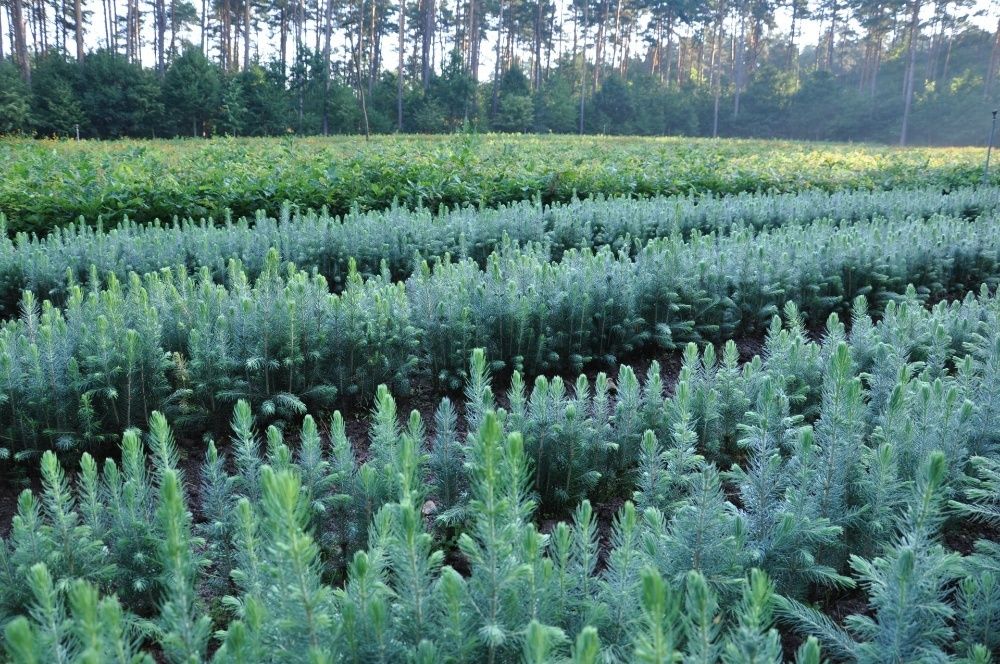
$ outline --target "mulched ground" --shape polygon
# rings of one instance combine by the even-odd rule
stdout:
[[[40,479],[36,473],[29,476],[0,476],[0,536],[6,537],[9,532],[13,516],[16,512],[18,498],[22,491],[29,488],[37,492],[40,488]]]

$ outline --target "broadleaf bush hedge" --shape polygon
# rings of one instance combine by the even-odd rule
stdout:
[[[555,203],[602,195],[639,197],[753,192],[934,187],[942,191],[981,183],[983,151],[972,148],[898,148],[776,141],[554,136],[469,135],[447,136],[377,136],[366,142],[355,137],[85,142],[5,139],[0,142],[0,211],[7,216],[9,230],[43,233],[80,219],[115,223],[126,217],[140,223],[191,217],[221,220],[228,209],[235,218],[254,215],[258,209],[276,217],[285,202],[343,215],[352,209],[379,210],[397,204],[405,208],[473,205],[490,207],[525,200]]]

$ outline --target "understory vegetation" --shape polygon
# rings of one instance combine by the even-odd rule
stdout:
[[[991,537],[998,524],[1000,400],[1000,296],[985,286],[975,295],[926,307],[912,287],[874,320],[865,296],[851,302],[849,325],[832,313],[820,334],[809,335],[801,309],[789,302],[770,323],[761,355],[741,365],[736,344],[687,346],[676,384],[669,390],[656,363],[640,376],[628,367],[575,380],[514,375],[505,394],[495,393],[485,352],[473,350],[460,404],[443,398],[431,419],[400,413],[388,387],[379,387],[369,422],[368,446],[349,437],[340,412],[321,424],[309,415],[296,427],[260,429],[248,401],[235,403],[229,435],[205,446],[200,466],[184,462],[167,417],[154,412],[145,431],[126,429],[117,461],[83,454],[68,476],[51,450],[40,457],[42,488],[22,493],[10,534],[0,548],[0,615],[6,616],[5,647],[11,661],[140,661],[223,662],[506,662],[698,662],[943,661],[988,662],[998,647],[1000,549]],[[862,605],[841,621],[839,608]]]

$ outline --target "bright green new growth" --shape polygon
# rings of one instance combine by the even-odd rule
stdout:
[[[194,663],[203,661],[211,629],[211,621],[202,611],[196,593],[196,585],[199,563],[191,549],[201,543],[193,537],[189,514],[186,507],[177,471],[168,468],[161,479],[160,502],[158,514],[163,537],[160,553],[163,576],[162,584],[166,594],[160,605],[160,642],[169,661],[179,663]]]
[[[996,452],[973,431],[990,366],[960,355],[997,321],[998,299],[986,291],[959,303],[919,307],[912,292],[877,323],[856,314],[850,337],[832,316],[821,341],[810,340],[796,307],[769,331],[765,356],[740,365],[732,345],[722,356],[688,347],[676,387],[666,387],[658,364],[640,378],[630,369],[573,383],[545,377],[529,392],[517,373],[508,394],[509,411],[498,410],[484,352],[471,355],[467,405],[442,402],[433,418],[402,417],[388,386],[378,389],[366,440],[352,440],[340,412],[325,425],[310,416],[280,427],[247,400],[236,401],[228,439],[207,443],[200,471],[179,472],[186,450],[161,414],[151,413],[148,436],[133,428],[122,434],[118,463],[81,455],[78,471],[64,470],[54,452],[41,455],[42,492],[23,492],[9,537],[0,546],[0,618],[5,624],[4,650],[13,661],[83,661],[81,652],[99,652],[97,661],[129,661],[154,650],[167,661],[330,662],[775,662],[784,656],[777,630],[792,625],[806,636],[794,661],[986,661],[1000,624],[1000,547],[984,538],[964,557],[949,549],[957,530],[998,523]],[[827,599],[856,584],[867,610],[835,622]],[[877,350],[900,338],[910,338],[902,364]],[[892,388],[881,394],[884,361],[895,367]]]
[[[27,580],[34,600],[29,612],[30,620],[22,616],[10,621],[5,628],[6,650],[13,664],[69,663],[94,664],[113,662],[120,664],[152,664],[153,658],[139,650],[140,642],[135,622],[125,614],[115,597],[100,599],[96,588],[82,580],[75,581],[67,591],[62,592],[55,588],[47,568],[42,563],[31,567]],[[68,593],[70,611],[66,612],[65,597]]]

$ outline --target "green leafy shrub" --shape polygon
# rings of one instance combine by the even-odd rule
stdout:
[[[547,203],[597,195],[639,196],[770,191],[873,189],[926,186],[939,190],[978,184],[981,177],[981,155],[974,149],[897,149],[866,146],[764,141],[555,136],[511,137],[510,135],[435,137],[376,136],[361,142],[355,137],[191,140],[149,143],[141,141],[89,142],[6,140],[0,144],[0,167],[6,175],[0,187],[0,208],[12,229],[43,232],[80,216],[118,220],[125,216],[144,223],[184,216],[221,218],[227,208],[238,218],[263,209],[275,215],[285,200],[314,210],[326,206],[340,215],[355,207],[365,210],[426,206],[496,205],[540,197]],[[45,190],[46,196],[30,195]]]

